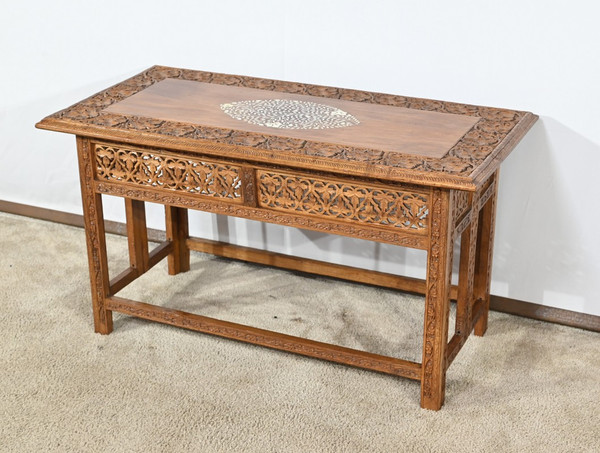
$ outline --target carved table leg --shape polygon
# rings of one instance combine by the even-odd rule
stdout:
[[[445,364],[448,339],[448,328],[451,274],[453,246],[453,220],[451,214],[450,191],[436,188],[433,192],[431,207],[431,223],[430,244],[428,253],[424,329],[421,393],[421,407],[438,411],[444,403],[446,368]]]
[[[165,206],[166,220],[166,231],[167,239],[173,243],[173,251],[168,256],[168,266],[170,275],[174,275],[190,270],[190,253],[186,241],[189,237],[188,224],[188,218],[187,209],[170,206]]]
[[[141,275],[147,271],[149,267],[149,259],[147,231],[144,202],[142,201],[125,198],[126,217],[127,227],[127,233],[129,250],[130,262],[131,267],[137,271],[137,275]]]
[[[102,202],[101,195],[95,192],[93,187],[94,173],[94,162],[89,140],[77,136],[77,142],[82,200],[83,207],[91,286],[95,331],[102,334],[109,334],[113,330],[112,312],[106,308],[106,299],[109,295],[109,281]]]
[[[491,272],[492,265],[494,230],[498,181],[499,174],[497,170],[494,176],[495,183],[493,193],[481,209],[479,216],[479,224],[477,244],[477,260],[474,284],[474,293],[475,300],[483,300],[483,311],[474,328],[474,335],[483,336],[487,329],[490,298]]]
[[[463,232],[461,238],[460,260],[456,314],[456,334],[461,336],[465,340],[470,335],[472,326],[472,309],[474,301],[474,280],[476,261],[476,251],[479,214],[475,207],[471,212],[470,217],[471,217],[469,226]],[[475,193],[472,200],[472,206],[476,206],[479,200]]]

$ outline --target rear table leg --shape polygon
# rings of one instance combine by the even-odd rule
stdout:
[[[166,232],[167,239],[173,243],[173,250],[168,256],[168,267],[170,275],[175,275],[181,272],[187,272],[190,268],[190,252],[185,241],[189,238],[188,216],[187,209],[170,206],[165,206]]]
[[[476,261],[476,256],[477,238],[479,215],[476,208],[472,208],[472,213],[470,213],[471,221],[469,225],[462,234],[461,239],[459,279],[458,284],[456,314],[456,334],[461,337],[461,345],[465,342],[472,330],[472,310],[474,302],[474,280]],[[472,202],[472,206],[478,205],[479,200],[477,196],[473,196]]]
[[[483,301],[483,311],[476,323],[474,327],[474,333],[478,336],[483,336],[487,329],[490,298],[491,273],[494,236],[494,230],[498,181],[498,170],[494,176],[494,192],[481,209],[479,216],[479,224],[477,242],[477,256],[474,287],[474,297],[476,301],[479,300]]]
[[[142,201],[125,198],[127,232],[130,261],[130,266],[136,270],[138,276],[146,272],[149,267],[149,257],[147,231],[144,202]]]

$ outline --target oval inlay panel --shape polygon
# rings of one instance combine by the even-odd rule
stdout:
[[[272,99],[268,100],[251,100],[220,104],[221,109],[232,118],[252,124],[279,129],[325,129],[346,127],[356,125],[360,123],[354,116],[338,108],[323,104],[305,101],[282,99]]]

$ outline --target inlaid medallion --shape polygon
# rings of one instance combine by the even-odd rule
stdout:
[[[289,99],[267,99],[263,100],[249,100],[220,104],[221,109],[232,118],[252,124],[279,129],[327,129],[349,127],[360,123],[354,116],[338,108],[314,102]]]

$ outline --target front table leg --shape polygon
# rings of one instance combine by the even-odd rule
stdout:
[[[101,195],[95,192],[93,187],[94,173],[92,150],[88,140],[77,136],[77,145],[80,175],[82,202],[83,207],[91,286],[95,332],[103,334],[108,334],[112,332],[113,328],[112,312],[106,309],[106,299],[109,295],[109,277],[106,248],[103,212]]]
[[[451,194],[449,190],[441,189],[434,189],[431,206],[430,235],[430,243],[428,252],[425,307],[423,351],[421,389],[421,407],[426,409],[439,410],[444,403],[446,372],[446,354],[448,339],[448,329],[453,243],[453,223],[451,208]]]

